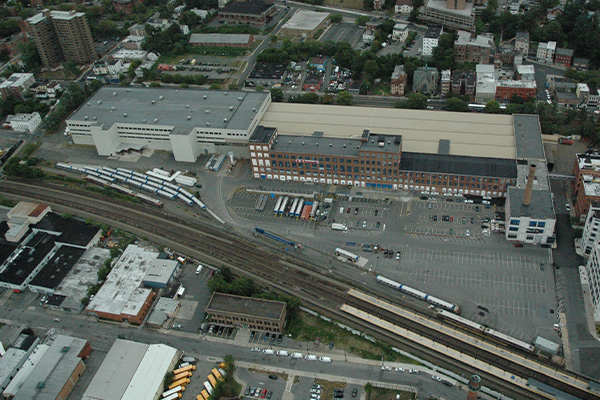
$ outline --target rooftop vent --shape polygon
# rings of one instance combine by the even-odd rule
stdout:
[[[156,100],[153,99],[151,102],[153,104],[155,104]]]
[[[207,99],[207,95],[205,95],[204,94],[203,99]]]
[[[97,120],[97,117],[95,116],[94,115],[93,120]]]
[[[128,92],[129,94],[130,90],[129,87],[128,89],[127,87],[126,92]]]
[[[332,143],[330,143],[330,147],[332,147]]]
[[[238,97],[238,101],[242,101],[244,99],[242,97]]]
[[[206,126],[210,126],[210,122],[206,122]]]
[[[316,142],[315,145],[318,146],[318,142]]]
[[[113,92],[112,95],[115,96],[117,95],[117,92]]]
[[[88,120],[88,116],[86,116],[88,115],[84,116],[84,120],[88,121],[86,120]]]
[[[162,101],[164,98],[164,96],[162,95],[160,96],[159,97],[159,101]]]
[[[187,120],[190,120],[191,118],[191,117],[189,114],[187,117]]]
[[[127,117],[128,115],[129,114],[125,113],[124,112],[123,117]]]
[[[346,144],[343,144],[343,148],[346,148]]]
[[[306,143],[303,141],[302,144],[303,145]]]
[[[116,110],[116,107],[112,106],[111,109],[111,110],[115,111],[113,110]]]
[[[228,120],[228,118],[224,118],[224,122],[227,122]]]
[[[142,122],[145,123],[148,121],[146,119],[142,119]]]
[[[253,108],[253,112],[256,112],[257,111],[256,108]]]
[[[97,103],[98,105],[102,104],[102,100],[98,100]]]
[[[230,111],[233,111],[233,108],[235,107],[231,106],[229,108]]]
[[[91,103],[89,102],[86,104],[89,106],[91,106]]]
[[[210,110],[206,109],[208,110],[205,110],[206,115],[207,114],[210,114]]]
[[[185,107],[187,108],[185,109],[190,109],[188,108],[190,107],[188,103]]]
[[[228,94],[228,92],[224,92],[224,96],[227,96]]]
[[[158,122],[158,118],[154,118],[153,122],[156,123]]]

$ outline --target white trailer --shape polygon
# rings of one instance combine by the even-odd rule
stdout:
[[[343,225],[345,224],[336,223],[332,223],[332,226],[331,226],[333,230],[344,231],[348,231],[347,226]]]
[[[297,218],[299,218],[303,210],[304,200],[305,199],[300,198],[296,209],[294,215]]]
[[[274,213],[277,214],[278,214],[279,209],[283,200],[283,196],[279,196],[276,202],[276,204],[274,208]]]
[[[287,196],[285,196],[278,211],[279,216],[280,215],[283,215],[284,212],[290,198]]]
[[[299,200],[299,198],[294,198],[292,205],[290,208],[289,213],[288,211],[288,216],[293,217],[295,216],[295,211],[297,207]]]
[[[310,213],[310,217],[311,219],[315,217],[316,213],[319,203],[318,201],[314,201],[313,204],[313,206]]]

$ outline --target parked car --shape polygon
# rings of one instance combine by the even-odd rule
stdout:
[[[355,388],[356,389],[353,389],[352,393],[352,397],[356,397],[356,396],[358,392],[359,391]]]

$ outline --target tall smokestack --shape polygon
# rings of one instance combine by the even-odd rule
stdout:
[[[467,400],[476,400],[478,397],[478,393],[480,389],[481,382],[481,378],[477,375],[473,375],[470,379],[468,386],[469,390],[467,397]]]
[[[533,186],[534,181],[535,177],[536,165],[532,164],[530,167],[526,185],[524,198],[523,199],[523,205],[528,206],[530,205],[531,201]]]

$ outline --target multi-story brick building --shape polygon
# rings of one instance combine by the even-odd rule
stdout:
[[[457,39],[454,43],[455,58],[457,62],[461,63],[468,62],[487,64],[490,62],[490,57],[493,41],[493,35],[491,34],[477,35],[470,32],[459,30]]]
[[[517,96],[523,99],[527,99],[531,97],[535,98],[536,90],[536,81],[527,81],[519,80],[521,81],[511,80],[499,80],[496,87],[496,94],[495,96],[496,100],[505,101],[509,101],[513,96]]]
[[[391,77],[391,95],[396,96],[404,96],[407,77],[406,73],[403,65],[396,65]]]
[[[259,0],[246,0],[244,1],[232,1],[226,4],[223,8],[218,11],[219,21],[236,24],[244,24],[258,26],[263,26],[269,22],[277,12],[277,10],[273,4]]]
[[[509,185],[516,184],[517,170],[516,153],[529,142],[541,145],[540,127],[525,130],[521,126],[537,126],[520,122],[525,116],[509,116],[405,110],[357,109],[350,107],[329,107],[325,110],[320,106],[273,103],[249,141],[249,151],[254,177],[260,179],[331,184],[437,193],[505,197]],[[537,141],[527,139],[538,135]],[[428,131],[427,139],[421,134]],[[536,116],[526,116],[536,120]]]
[[[573,171],[573,175],[575,176],[575,180],[572,185],[572,198],[575,214],[578,218],[583,214],[587,214],[593,202],[600,202],[600,154],[577,154],[575,160]]]
[[[72,11],[70,12],[46,10],[26,20],[44,67],[51,69],[59,66],[62,61],[72,61],[80,65],[94,62],[98,56],[90,28],[84,13]]]
[[[242,327],[253,330],[265,331],[278,333],[282,333],[285,326],[287,311],[285,302],[266,300],[248,297],[238,296],[215,292],[211,298],[206,308],[206,312],[210,317],[211,322],[220,325],[236,327]]]
[[[142,0],[111,0],[111,2],[113,6],[117,12],[122,13],[128,15],[132,14],[134,10],[134,6],[138,4],[142,4]]]
[[[557,47],[554,57],[554,64],[557,65],[562,66],[566,68],[570,68],[572,64],[573,57],[574,51],[570,49],[558,48]]]

